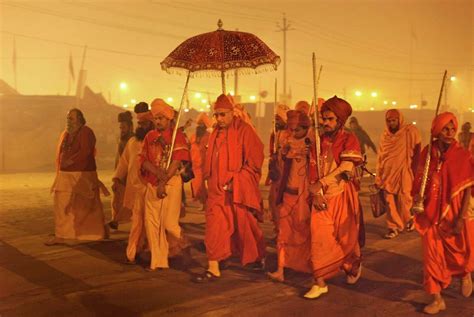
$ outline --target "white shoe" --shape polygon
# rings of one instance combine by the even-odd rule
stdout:
[[[352,285],[356,283],[359,279],[361,275],[362,269],[362,264],[360,264],[356,275],[354,276],[350,274],[347,275],[346,279],[346,283]]]
[[[311,299],[315,299],[319,297],[323,294],[328,293],[328,286],[326,285],[325,287],[321,287],[317,285],[313,285],[313,286],[304,296],[304,298]]]

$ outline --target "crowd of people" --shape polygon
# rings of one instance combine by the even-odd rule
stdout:
[[[285,268],[312,274],[315,283],[303,297],[314,300],[329,291],[327,281],[343,272],[348,285],[357,283],[363,270],[361,249],[365,242],[363,215],[359,198],[361,175],[366,145],[377,154],[375,186],[382,191],[388,207],[386,240],[395,238],[402,232],[417,230],[422,237],[424,288],[434,299],[424,307],[424,313],[435,314],[447,308],[440,291],[449,285],[453,276],[461,279],[461,292],[466,298],[472,295],[471,273],[474,269],[474,213],[470,204],[474,193],[474,138],[468,123],[464,124],[457,143],[458,120],[453,113],[443,112],[433,120],[431,129],[432,139],[431,147],[422,147],[420,133],[414,125],[405,123],[402,112],[393,108],[385,113],[386,126],[377,148],[352,113],[352,106],[346,101],[335,96],[315,105],[300,100],[293,109],[285,105],[276,107],[273,133],[270,138],[268,173],[265,185],[269,186],[268,211],[273,223],[277,249],[277,270],[266,274],[274,281],[285,281]],[[242,105],[236,104],[232,97],[222,94],[214,102],[212,119],[202,112],[196,119],[196,131],[188,138],[185,131],[189,124],[178,128],[176,111],[162,99],[154,99],[150,105],[142,102],[135,106],[137,126],[134,132],[131,112],[121,113],[118,118],[121,133],[113,182],[112,219],[106,223],[99,193],[110,194],[98,178],[95,161],[95,137],[80,109],[71,109],[67,115],[67,125],[59,140],[57,155],[57,174],[52,189],[54,194],[55,234],[46,244],[51,245],[62,243],[67,239],[98,240],[106,237],[110,229],[117,229],[122,222],[132,221],[126,252],[127,263],[135,265],[141,252],[151,252],[150,271],[169,268],[168,259],[177,254],[189,252],[189,243],[179,223],[184,199],[183,182],[191,181],[192,197],[202,204],[206,221],[204,241],[208,263],[206,270],[192,279],[196,284],[222,279],[222,265],[232,256],[238,257],[242,265],[258,270],[265,270],[265,240],[260,224],[264,218],[263,202],[259,187],[264,161],[264,146]],[[412,205],[422,203],[425,212],[413,213]],[[317,106],[319,122],[315,122],[314,112]],[[420,196],[422,186],[426,186],[426,195]]]

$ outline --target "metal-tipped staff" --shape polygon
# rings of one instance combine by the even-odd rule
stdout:
[[[419,196],[419,200],[414,204],[411,210],[413,214],[419,214],[424,212],[424,207],[425,193],[431,159],[431,151],[432,147],[433,137],[432,133],[430,133],[430,139],[428,145],[427,154],[423,172],[422,180],[420,188]],[[438,114],[441,102],[442,96],[447,75],[447,70],[445,70],[443,77],[440,91],[438,100],[435,115],[435,119]]]

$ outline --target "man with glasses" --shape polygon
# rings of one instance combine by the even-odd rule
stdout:
[[[253,268],[263,269],[265,247],[262,230],[257,223],[257,219],[262,219],[261,196],[258,188],[264,156],[262,143],[255,131],[251,126],[233,115],[234,106],[227,96],[221,94],[214,105],[214,116],[216,120],[216,128],[210,136],[204,169],[204,175],[208,183],[208,197],[206,205],[206,223],[205,242],[208,261],[208,268],[206,272],[196,277],[194,281],[199,283],[211,281],[220,277],[219,261],[225,260],[234,254],[239,256],[242,265],[251,264]]]

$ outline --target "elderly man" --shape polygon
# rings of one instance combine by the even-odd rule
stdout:
[[[470,122],[465,122],[462,126],[462,130],[459,134],[458,136],[459,144],[466,149],[469,149],[469,146],[472,141],[474,138],[474,133],[471,132],[471,126]]]
[[[275,117],[275,131],[271,133],[269,145],[270,143],[269,152],[270,156],[269,161],[269,168],[267,178],[265,182],[266,185],[270,185],[268,200],[271,217],[274,224],[274,232],[278,235],[278,210],[276,204],[276,200],[278,189],[280,186],[281,174],[283,170],[283,163],[281,153],[282,144],[286,144],[290,134],[287,129],[287,113],[289,109],[287,105],[278,105]]]
[[[55,237],[44,243],[48,246],[64,242],[64,239],[91,240],[99,240],[104,238],[106,234],[104,226],[104,215],[99,189],[106,189],[98,178],[96,170],[95,153],[95,146],[96,140],[93,131],[87,126],[83,113],[78,109],[74,108],[67,113],[67,125],[59,140],[57,154],[57,174],[51,190],[54,194],[55,228]],[[104,194],[109,195],[105,190]]]
[[[427,293],[433,295],[433,301],[424,307],[424,312],[428,314],[434,314],[446,309],[446,305],[441,295],[441,290],[447,288],[451,282],[453,276],[461,278],[461,294],[468,298],[472,293],[472,282],[471,273],[474,269],[474,214],[469,205],[474,193],[474,159],[469,152],[456,142],[455,137],[458,126],[457,118],[450,111],[438,115],[433,121],[431,131],[433,138],[427,185],[423,203],[425,211],[415,216],[416,229],[422,236],[424,275],[424,287]],[[413,190],[415,204],[420,201],[419,195],[425,164],[418,164]],[[425,147],[421,155],[421,163],[426,161],[428,147]]]
[[[229,258],[234,252],[239,255],[242,266],[253,262],[255,268],[262,268],[265,249],[263,234],[257,223],[257,218],[262,218],[261,198],[258,186],[261,175],[261,169],[263,162],[263,144],[251,126],[240,119],[233,116],[233,105],[226,95],[220,95],[214,105],[214,113],[217,123],[216,129],[212,133],[210,137],[205,166],[204,174],[208,181],[208,199],[206,205],[206,224],[205,241],[208,260],[208,268],[205,273],[195,278],[194,282],[206,282],[220,277],[219,262]]]
[[[346,131],[344,127],[346,121],[352,112],[350,104],[344,100],[334,96],[323,103],[321,109],[323,128],[324,133],[321,139],[321,156],[320,160],[322,175],[318,175],[317,162],[313,151],[309,172],[310,192],[312,196],[313,211],[311,215],[311,257],[313,273],[315,284],[303,297],[310,299],[314,299],[329,291],[325,280],[335,276],[342,270],[346,273],[346,283],[355,285],[361,274],[361,253],[358,240],[359,234],[360,216],[359,199],[353,177],[355,165],[362,163],[362,158],[358,141],[354,134]]]
[[[389,209],[386,215],[386,220],[388,231],[384,237],[387,239],[392,239],[398,236],[400,232],[405,231],[409,232],[414,230],[413,220],[410,213],[412,202],[411,192],[413,180],[413,169],[420,152],[421,142],[421,137],[417,128],[412,124],[405,124],[403,116],[399,110],[395,109],[387,110],[385,115],[386,127],[380,139],[380,143],[376,171],[376,185],[384,191],[385,196]]]
[[[278,192],[275,198],[278,205],[279,225],[277,240],[278,268],[276,272],[267,274],[271,279],[284,282],[284,268],[290,268],[297,271],[311,273],[311,238],[310,229],[311,207],[308,201],[309,195],[309,183],[308,179],[309,157],[309,147],[311,143],[309,134],[311,121],[307,115],[299,111],[291,110],[287,112],[288,118],[288,130],[291,135],[282,145],[281,154],[284,165],[282,169],[282,175]]]
[[[145,240],[144,212],[146,184],[140,176],[140,170],[139,155],[141,151],[144,138],[148,132],[154,129],[153,116],[149,110],[147,103],[141,102],[135,106],[134,112],[137,114],[137,127],[135,131],[135,135],[129,139],[121,156],[113,177],[113,184],[112,188],[115,193],[119,189],[123,191],[123,208],[127,209],[131,215],[131,226],[126,254],[128,263],[135,263],[136,256],[143,248]]]
[[[173,255],[173,243],[178,250],[184,247],[184,238],[182,230],[179,224],[179,219],[181,206],[182,182],[179,172],[182,162],[191,160],[186,140],[182,132],[178,128],[174,146],[171,152],[173,129],[171,122],[174,117],[174,109],[161,99],[155,99],[151,104],[151,111],[154,117],[156,129],[148,132],[143,142],[143,146],[140,155],[141,172],[147,184],[145,194],[145,222],[146,234],[151,253],[151,262],[148,270],[152,271],[159,268],[168,268],[168,257]],[[172,161],[168,167],[167,163],[170,155]]]

